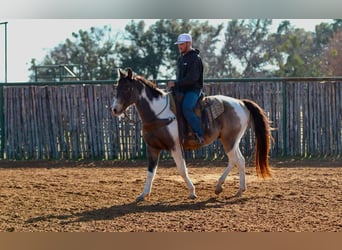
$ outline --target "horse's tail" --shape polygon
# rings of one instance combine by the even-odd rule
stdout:
[[[268,156],[270,148],[270,142],[272,138],[271,133],[271,128],[268,119],[260,106],[254,102],[250,100],[243,99],[242,101],[250,112],[252,119],[256,138],[255,155],[255,159],[256,169],[257,175],[264,178],[271,177],[271,171],[268,160]]]

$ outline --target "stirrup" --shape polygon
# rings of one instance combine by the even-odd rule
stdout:
[[[202,144],[204,143],[204,138],[201,136],[200,136],[196,133],[195,132],[195,136],[201,145]]]

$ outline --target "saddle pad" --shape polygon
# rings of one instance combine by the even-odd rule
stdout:
[[[209,106],[207,107],[209,122],[211,123],[219,116],[224,112],[224,107],[222,101],[216,98],[211,98],[206,101],[209,101]]]

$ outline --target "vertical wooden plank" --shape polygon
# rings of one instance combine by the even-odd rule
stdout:
[[[4,137],[2,141],[3,141],[4,145],[2,145],[3,151],[3,156],[2,154],[3,159],[8,159],[7,145],[8,131],[9,118],[8,115],[9,114],[8,109],[8,102],[9,104],[8,97],[8,87],[4,86],[3,89],[3,93],[4,103],[3,107],[4,117],[4,126],[2,129],[4,130],[3,135]]]
[[[326,112],[325,99],[325,87],[320,81],[319,85],[320,89],[319,95],[320,93],[320,119],[320,136],[321,140],[320,147],[320,155],[325,155],[325,149],[326,145],[325,136],[327,129],[325,125],[325,121],[327,116]]]
[[[54,90],[56,94],[56,113],[57,113],[56,117],[57,121],[56,119],[57,128],[56,126],[57,132],[56,130],[57,140],[58,158],[61,159],[63,159],[64,139],[63,124],[62,97],[62,88],[54,88]]]
[[[294,82],[294,108],[293,112],[294,116],[295,132],[294,151],[294,156],[301,156],[300,151],[301,153],[301,146],[300,135],[301,131],[300,122],[300,97],[299,99],[300,91],[300,87],[298,83],[299,82]]]
[[[303,120],[302,125],[303,137],[302,141],[303,145],[303,156],[306,157],[307,157],[308,149],[308,134],[309,136],[308,130],[309,126],[308,109],[308,82],[304,83],[306,84],[303,84],[302,92],[303,96],[302,103],[302,111],[301,109],[302,114],[302,118]]]
[[[95,154],[95,150],[94,139],[94,127],[95,125],[92,117],[93,113],[92,111],[93,109],[93,100],[92,87],[90,86],[86,86],[87,88],[87,97],[86,95],[87,101],[87,134],[88,136],[87,141],[89,142],[88,144],[89,156],[92,158],[94,158]]]
[[[321,113],[321,107],[320,102],[321,96],[320,89],[320,85],[317,81],[315,84],[315,90],[314,94],[316,98],[315,99],[315,108],[314,112],[316,120],[315,121],[313,129],[314,130],[316,135],[315,149],[314,155],[316,156],[316,157],[320,155],[321,151],[321,142],[322,144],[321,137]]]
[[[9,159],[13,159],[14,156],[12,146],[13,144],[12,129],[14,129],[13,118],[13,112],[14,114],[13,107],[13,89],[14,88],[10,87],[8,89],[8,107],[7,111],[9,115],[7,120],[8,122],[8,127],[7,125],[8,130],[7,145],[8,145],[7,150],[8,157]]]
[[[315,94],[317,99],[317,107],[315,111],[315,113],[317,116],[317,123],[314,125],[316,125],[314,129],[316,131],[317,137],[317,144],[315,145],[317,149],[316,153],[316,157],[317,156],[321,155],[322,151],[321,149],[322,147],[322,125],[321,120],[322,110],[321,106],[322,96],[322,92],[321,94],[322,89],[320,83],[316,82],[317,90]]]
[[[338,157],[342,157],[342,81],[341,81],[337,83],[336,92],[336,105],[337,113],[336,111],[337,117],[337,142],[338,140],[337,147]]]
[[[312,157],[312,153],[314,148],[315,134],[313,130],[315,120],[313,111],[314,107],[314,105],[313,101],[316,97],[314,95],[314,91],[315,85],[313,82],[309,82],[308,87],[308,109],[309,125],[308,129],[309,135],[308,139],[309,143],[309,147],[308,154],[309,157]]]
[[[274,105],[271,106],[273,107],[277,107],[274,113],[276,118],[275,123],[271,124],[276,130],[272,133],[276,135],[276,136],[274,144],[275,152],[274,156],[276,155],[281,156],[282,152],[281,146],[282,144],[282,96],[282,85],[281,81],[277,81],[279,82],[276,82],[276,92],[277,94],[274,99]]]
[[[327,132],[326,135],[326,142],[327,146],[325,150],[325,154],[330,157],[333,152],[333,146],[331,140],[331,139],[333,135],[333,119],[332,115],[333,103],[334,101],[331,95],[332,84],[327,82],[325,85],[327,89],[326,98],[327,96],[326,103],[325,107],[326,105],[328,119],[326,119]]]
[[[103,138],[103,143],[104,159],[108,160],[113,158],[112,157],[112,153],[110,145],[109,125],[109,105],[110,107],[109,98],[109,93],[111,93],[109,90],[108,85],[104,85],[101,89],[100,99],[101,103],[102,116],[103,132],[102,134]]]
[[[342,155],[342,82],[338,82],[337,84],[336,82],[336,92],[335,90],[336,96],[336,107],[337,123],[336,127],[337,131],[337,144],[336,142],[338,155],[340,158]]]
[[[336,89],[337,91],[337,86],[336,82],[333,82],[332,85],[332,89],[331,96],[333,104],[331,105],[333,106],[332,111],[332,122],[333,130],[332,135],[331,142],[333,149],[332,156],[338,155],[339,151],[337,150],[338,146],[338,132],[337,134],[338,126],[338,109],[336,105],[337,103],[337,96]]]
[[[56,137],[56,126],[55,122],[56,118],[56,112],[54,102],[55,104],[55,99],[53,95],[52,87],[50,86],[48,87],[47,88],[47,97],[48,107],[49,119],[50,129],[51,127],[50,135],[51,155],[52,158],[55,159],[57,158],[57,151],[56,144],[57,146]]]
[[[24,91],[23,93],[22,112],[25,113],[21,115],[24,117],[24,121],[23,128],[22,128],[24,132],[24,158],[26,159],[30,159],[29,157],[29,153],[31,146],[30,147],[31,141],[29,128],[30,124],[30,114],[28,108],[28,103],[29,87],[26,87],[22,90]]]
[[[319,149],[320,147],[319,155],[324,155],[325,138],[324,135],[326,131],[324,119],[326,115],[325,112],[324,106],[325,107],[324,101],[325,103],[324,91],[324,87],[321,82],[320,84],[319,82],[319,114],[318,112],[320,122],[319,126],[320,140]]]
[[[87,137],[87,128],[86,124],[87,110],[86,112],[87,105],[85,93],[85,86],[82,86],[80,89],[80,103],[79,101],[80,115],[81,118],[80,123],[80,151],[83,158],[89,158],[88,144]]]
[[[33,159],[34,157],[34,133],[33,116],[32,97],[32,92],[31,87],[30,85],[27,89],[27,96],[25,104],[26,108],[26,112],[28,117],[27,121],[28,131],[28,138],[27,138],[29,146],[28,151],[28,156],[27,154],[28,159]]]
[[[99,85],[95,85],[95,111],[97,119],[97,130],[98,150],[98,157],[102,159],[103,159],[104,155],[104,135],[103,113],[103,109],[101,101],[101,86]]]
[[[16,157],[14,145],[15,145],[15,136],[14,132],[15,126],[15,121],[14,117],[16,113],[15,110],[15,103],[14,101],[16,97],[15,94],[15,88],[12,88],[11,95],[11,109],[10,111],[12,115],[11,114],[10,122],[11,126],[10,131],[10,149],[11,155],[15,160],[16,158],[14,157]]]
[[[48,142],[47,140],[48,148],[48,158],[50,159],[54,159],[54,147],[55,143],[53,127],[52,128],[52,123],[53,115],[50,108],[49,89],[49,88],[47,85],[45,88],[45,98],[44,102],[45,104],[45,108],[44,113],[46,116],[47,122],[46,120],[46,125],[48,128]]]
[[[96,86],[94,85],[91,86],[92,92],[92,107],[91,105],[92,121],[93,138],[94,154],[95,154],[94,157],[99,157],[99,145],[98,128],[99,130],[98,123],[97,109],[96,90]]]
[[[72,120],[71,118],[72,124],[71,128],[72,130],[73,151],[72,154],[73,159],[78,159],[80,158],[79,149],[79,127],[78,120],[79,114],[77,104],[78,93],[79,85],[73,85],[71,89],[71,92],[72,94],[70,98],[71,100],[71,108]]]
[[[39,142],[37,126],[36,127],[37,121],[37,94],[36,87],[32,86],[31,89],[31,96],[32,118],[32,123],[33,139],[34,155],[34,159],[39,159]]]
[[[287,110],[286,117],[287,117],[286,124],[286,143],[286,149],[287,155],[292,156],[292,140],[289,139],[293,137],[292,135],[293,131],[291,127],[292,121],[292,104],[293,106],[292,99],[292,86],[290,83],[286,83],[286,107],[287,105],[286,112]]]
[[[26,156],[27,141],[26,139],[27,127],[25,107],[25,89],[28,87],[25,87],[20,89],[20,100],[17,101],[20,102],[20,110],[18,110],[18,113],[20,113],[20,125],[21,129],[20,134],[20,145],[21,159],[25,160]]]
[[[66,102],[67,106],[68,122],[67,132],[68,134],[68,159],[73,159],[74,157],[74,139],[73,120],[74,114],[72,111],[72,93],[73,85],[70,85],[66,87]]]
[[[296,156],[296,153],[298,145],[297,139],[298,137],[298,129],[296,121],[297,115],[297,110],[296,103],[297,105],[296,94],[296,86],[295,82],[291,82],[291,83],[292,90],[291,95],[292,96],[291,101],[292,106],[291,107],[291,122],[290,126],[292,134],[293,135],[289,138],[292,139],[291,152],[291,156]]]
[[[62,128],[63,148],[62,152],[63,156],[62,155],[63,159],[69,159],[69,154],[70,150],[69,141],[70,137],[69,136],[68,126],[69,122],[68,105],[67,104],[68,100],[67,95],[67,90],[65,86],[63,86],[61,90],[61,100],[60,98],[62,112],[63,116],[62,117]]]

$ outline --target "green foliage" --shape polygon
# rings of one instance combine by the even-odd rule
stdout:
[[[58,45],[47,54],[41,63],[37,64],[36,60],[31,60],[31,70],[33,71],[35,66],[50,65],[59,65],[74,64],[78,65],[82,68],[81,73],[81,78],[86,80],[99,79],[112,79],[113,69],[117,67],[115,57],[114,43],[112,39],[109,39],[108,34],[112,31],[108,26],[104,26],[103,29],[93,27],[88,31],[80,30],[77,32],[72,33],[72,38],[67,38],[64,43]]]
[[[284,22],[279,25],[277,34],[273,34],[271,35],[276,42],[274,42],[273,47],[274,53],[273,64],[279,67],[273,72],[274,76],[285,77],[315,77],[323,75],[320,65],[322,58],[322,52],[325,47],[327,42],[330,38],[331,29],[329,25],[322,23],[316,27],[316,33],[306,31],[302,29],[296,29],[287,23]]]
[[[221,54],[219,57],[219,61],[224,64],[219,65],[221,73],[220,77],[254,77],[267,75],[267,69],[265,68],[272,56],[268,41],[269,28],[272,22],[270,19],[253,19],[249,20],[233,20],[227,23],[227,27],[224,35],[225,35],[224,45],[221,50]]]
[[[175,74],[175,68],[176,61],[179,55],[178,48],[174,44],[179,34],[189,32],[193,38],[193,47],[198,48],[201,52],[201,56],[207,59],[206,63],[210,62],[214,56],[212,51],[216,49],[216,44],[220,41],[217,39],[222,28],[222,24],[216,27],[210,25],[206,22],[202,23],[198,21],[182,20],[165,20],[161,19],[147,29],[143,20],[137,23],[132,21],[126,28],[126,36],[124,41],[117,44],[117,49],[121,63],[123,67],[131,67],[137,72],[153,79],[160,78],[172,78]]]
[[[188,19],[160,19],[148,27],[144,21],[131,21],[125,28],[124,32],[112,34],[110,27],[96,28],[92,27],[89,31],[80,30],[48,52],[41,63],[32,58],[31,65],[32,73],[35,66],[41,65],[76,64],[81,66],[83,79],[113,79],[117,67],[130,67],[136,72],[150,79],[169,79],[175,77],[176,61],[179,55],[177,47],[174,43],[179,33],[190,32],[193,38],[193,47],[198,48],[201,52],[204,64],[206,78],[225,77],[263,77],[267,76],[296,77],[321,76],[330,71],[321,65],[327,65],[328,57],[333,57],[341,48],[334,48],[341,45],[336,42],[330,52],[326,53],[328,47],[334,34],[342,28],[342,19],[335,19],[333,23],[322,23],[316,26],[315,32],[310,32],[294,28],[288,20],[281,22],[275,34],[270,32],[272,19],[248,19],[228,20],[224,23],[212,25],[207,21]]]

